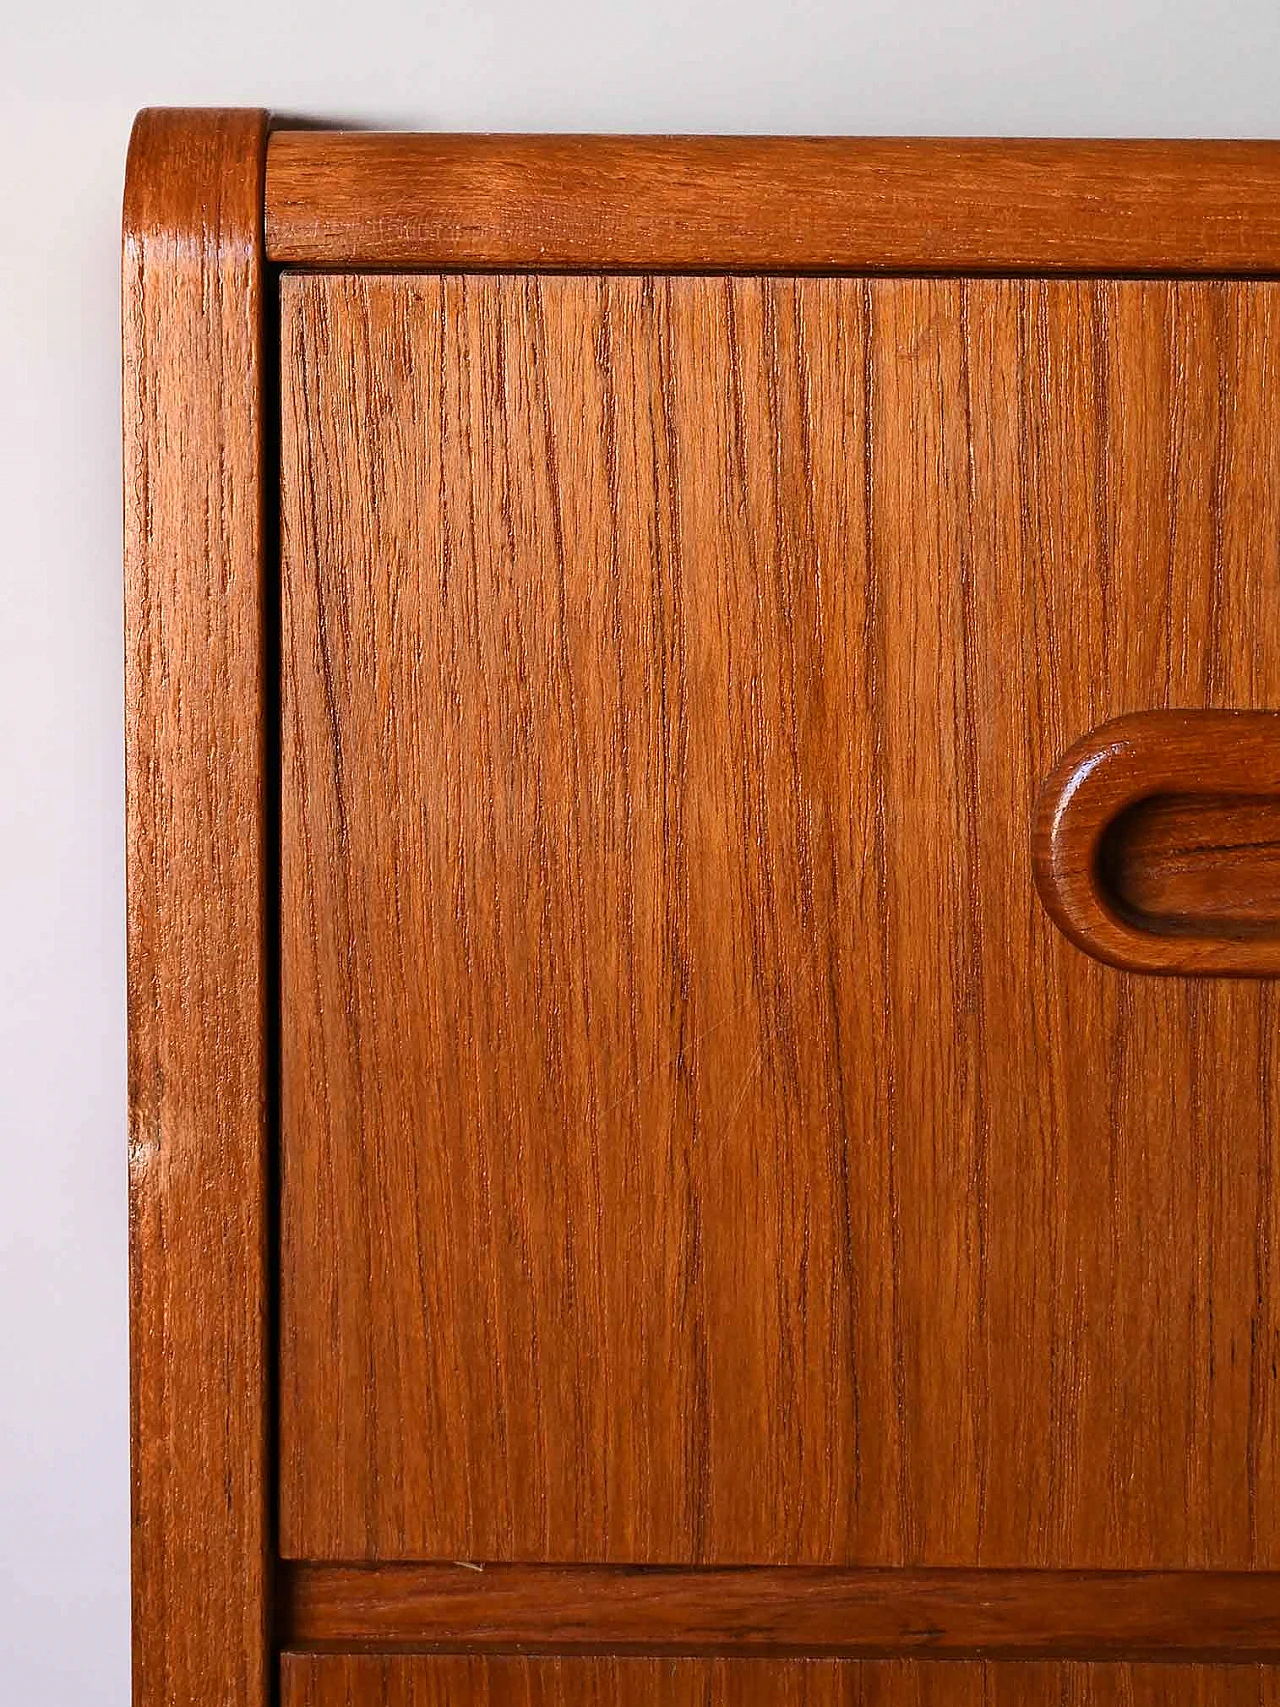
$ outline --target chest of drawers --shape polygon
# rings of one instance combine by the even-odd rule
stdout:
[[[137,121],[126,201],[125,312],[136,1666],[138,1704],[316,1707],[746,1703],[1250,1703],[1280,1700],[1280,1330],[1275,972],[1280,969],[1280,456],[1280,147],[1267,144],[940,143],[807,139],[401,137],[277,131],[259,113],[149,112]]]

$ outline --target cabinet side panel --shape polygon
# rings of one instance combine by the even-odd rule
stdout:
[[[140,114],[131,147],[124,228],[124,372],[134,1665],[137,1707],[260,1707],[268,1698],[266,977],[264,972],[263,311],[261,220],[265,116],[256,112],[152,112]]]

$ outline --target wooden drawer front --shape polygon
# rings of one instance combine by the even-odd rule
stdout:
[[[620,1658],[525,1659],[407,1656],[315,1657],[286,1654],[283,1664],[283,1707],[765,1707],[960,1707],[1267,1707],[1280,1701],[1280,1671],[1260,1666],[1198,1666],[1059,1663],[853,1662],[788,1660]]]
[[[282,1550],[290,1557],[1169,1567],[1279,1566],[1275,998],[1270,984],[1145,978],[1099,966],[1065,942],[1036,903],[1026,842],[1034,791],[1064,746],[1108,716],[1139,708],[1280,705],[1280,435],[1274,431],[1280,297],[1269,283],[286,275],[283,281]],[[406,1660],[289,1662],[290,1703],[360,1702],[663,1700],[896,1701],[1266,1700],[1257,1673],[867,1666]]]

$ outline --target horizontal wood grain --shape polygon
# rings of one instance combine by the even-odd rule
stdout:
[[[1209,793],[1148,797],[1125,811],[1107,832],[1100,851],[1106,889],[1123,911],[1146,922],[1146,928],[1204,932],[1220,925],[1238,932],[1280,933],[1280,797],[1229,796]]]
[[[1275,872],[1276,847],[1252,844],[1263,814],[1274,836],[1280,825],[1280,712],[1166,710],[1135,713],[1109,721],[1076,742],[1054,768],[1037,797],[1033,835],[1034,870],[1041,897],[1060,928],[1083,950],[1114,965],[1145,972],[1271,976],[1280,975],[1280,918],[1265,886],[1258,895],[1255,871]],[[1185,841],[1168,842],[1179,797],[1203,798],[1211,788],[1218,801],[1208,858],[1198,857],[1187,875]],[[1164,860],[1179,867],[1173,896],[1142,876],[1135,841],[1145,826],[1165,840]],[[1213,865],[1216,851],[1242,842],[1244,858],[1233,862],[1236,901],[1222,865]],[[1128,818],[1133,808],[1155,800],[1161,803],[1154,821],[1150,809],[1136,822]],[[1207,912],[1187,913],[1208,886],[1212,898]],[[1206,812],[1202,803],[1198,816],[1203,834]],[[1232,800],[1243,802],[1237,815]]]
[[[266,179],[266,241],[272,261],[310,266],[753,272],[788,271],[1061,272],[1199,274],[1280,273],[1280,143],[402,134],[278,130],[271,138]]]
[[[1005,1662],[788,1660],[403,1656],[318,1656],[288,1653],[282,1661],[282,1707],[1056,1707],[1274,1707],[1280,1700],[1280,1669],[1248,1664],[1230,1666]]]
[[[1078,953],[1035,896],[1028,837],[1037,786],[1072,740],[1123,711],[1280,704],[1280,625],[1266,618],[1280,580],[1280,286],[1194,282],[288,275],[283,282],[282,1552],[301,1559],[1152,1568],[1280,1568],[1280,1241],[1275,1224],[1276,1012],[1269,984],[1128,976]]]
[[[292,1648],[453,1648],[506,1651],[704,1652],[1111,1658],[1280,1658],[1280,1576],[1262,1573],[1104,1573],[886,1570],[740,1569],[705,1570],[440,1564],[432,1565],[294,1565],[281,1578],[281,1641]]]
[[[256,111],[146,111],[139,115],[131,141],[124,206],[123,319],[126,805],[127,826],[132,1467],[133,1696],[137,1707],[216,1702],[219,1707],[267,1707],[274,1663],[268,1643],[270,1534],[268,1291],[268,964],[264,420],[267,414],[261,214],[266,115]]]

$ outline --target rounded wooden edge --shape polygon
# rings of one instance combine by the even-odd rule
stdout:
[[[266,1707],[271,1697],[271,1561],[269,1207],[269,961],[263,437],[268,414],[263,209],[267,114],[253,109],[146,109],[134,123],[124,184],[122,289],[129,1076],[130,1333],[132,1471],[133,1698],[136,1707],[212,1701]]]
[[[1084,952],[1116,967],[1145,973],[1267,977],[1280,975],[1280,939],[1155,934],[1129,921],[1111,904],[1100,868],[1101,845],[1110,825],[1129,807],[1154,796],[1212,792],[1221,795],[1280,795],[1280,712],[1176,710],[1135,713],[1118,717],[1091,731],[1065,753],[1041,787],[1033,814],[1032,869],[1042,902],[1061,931]]]
[[[128,150],[123,197],[123,238],[126,255],[138,245],[154,238],[167,246],[173,257],[236,253],[265,263],[265,187],[269,113],[256,108],[154,108],[140,109],[134,120]]]
[[[266,245],[272,262],[316,267],[701,272],[893,272],[1203,276],[1280,274],[1280,145],[1274,142],[797,137],[422,134],[280,129],[271,136],[266,175]]]

